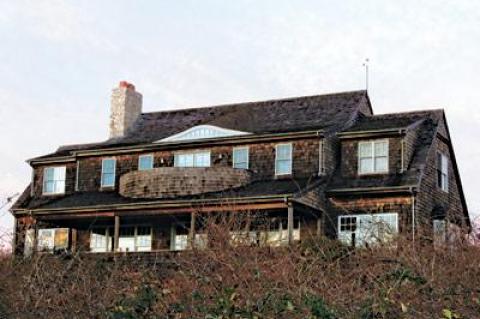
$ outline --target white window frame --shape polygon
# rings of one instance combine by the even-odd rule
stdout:
[[[108,157],[110,158],[102,158],[102,162],[101,179],[101,186],[102,188],[106,188],[115,187],[116,183],[116,158],[112,157]],[[113,166],[113,184],[106,185],[104,182],[104,162],[108,160],[113,160],[114,165]]]
[[[363,141],[358,142],[357,151],[357,156],[358,174],[361,175],[384,174],[389,172],[389,139],[377,139],[373,140]],[[377,170],[375,166],[376,166],[376,157],[385,157],[385,156],[376,156],[375,151],[375,143],[386,143],[386,168],[385,170]],[[361,160],[364,158],[372,158],[372,170],[370,171],[362,172],[361,167]],[[366,145],[370,143],[372,151],[371,156],[367,157],[362,157],[360,150],[362,145]]]
[[[211,150],[198,150],[200,151],[188,152],[178,152],[174,153],[174,167],[187,168],[194,167],[192,168],[199,167],[211,167]],[[178,166],[178,157],[176,156],[180,156],[183,155],[192,155],[192,166]],[[195,165],[196,161],[196,156],[198,156],[198,154],[208,154],[208,166],[197,166]]]
[[[292,174],[293,166],[293,144],[291,143],[280,143],[282,144],[277,144],[275,147],[275,176],[290,175]],[[282,146],[289,146],[290,150],[289,154],[289,158],[290,164],[288,172],[284,172],[280,173],[278,171],[278,161],[287,161],[287,159],[278,159],[278,148]]]
[[[362,219],[371,219],[372,225],[376,225],[373,222],[375,218],[395,217],[394,232],[390,235],[395,236],[399,231],[399,226],[398,213],[394,212],[389,212],[387,213],[363,214],[342,215],[338,216],[337,223],[337,238],[341,241],[345,243],[351,244],[351,234],[354,233],[356,238],[355,245],[356,247],[360,247],[366,244],[374,244],[378,242],[374,240],[379,238],[372,236],[368,237],[368,234],[360,234],[362,229],[360,223]],[[342,218],[356,218],[355,231],[341,231]],[[380,241],[384,243],[388,241],[388,238],[385,238]],[[363,238],[359,235],[364,235],[365,237]],[[372,231],[377,231],[376,229]]]
[[[438,175],[437,178],[437,187],[441,189],[443,191],[448,193],[449,189],[449,163],[448,158],[445,154],[441,152],[437,152],[436,166],[436,172],[437,174],[441,174],[440,179],[441,185],[438,185]],[[440,163],[441,167],[439,169],[438,165],[439,165],[438,161],[439,157],[437,156],[440,156]]]
[[[150,170],[154,168],[154,155],[152,154],[143,154],[138,157],[138,170],[141,171],[146,170]],[[151,158],[151,165],[150,167],[141,169],[140,166],[141,160],[144,158],[148,158],[146,157]]]
[[[58,195],[65,194],[66,180],[66,166],[48,166],[50,167],[45,167],[43,171],[42,190],[42,194],[45,195]],[[61,169],[63,172],[64,179],[62,180],[57,180],[53,179],[53,191],[49,193],[46,189],[47,179],[46,181],[47,174],[47,170],[50,170],[48,169],[53,169],[53,175],[55,179],[55,171]],[[63,181],[63,187],[61,191],[55,191],[58,182],[62,183]]]
[[[232,151],[232,166],[233,168],[244,169],[249,169],[249,148],[248,146],[244,146],[242,147],[234,147]],[[235,153],[238,151],[241,151],[244,150],[246,151],[246,166],[245,168],[241,167],[236,167],[236,161],[236,157]],[[239,163],[243,163],[245,162],[241,162]]]

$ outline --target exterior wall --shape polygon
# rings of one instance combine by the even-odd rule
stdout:
[[[358,143],[363,141],[388,139],[389,143],[389,170],[388,174],[396,174],[401,172],[401,137],[387,137],[383,138],[368,139],[364,138],[358,139],[346,139],[341,141],[341,157],[340,162],[341,174],[343,177],[350,178],[355,177],[362,178],[362,176],[371,176],[371,174],[361,175],[358,174]]]
[[[256,143],[227,146],[220,146],[184,149],[178,150],[178,152],[202,150],[211,150],[211,167],[232,167],[232,152],[234,147],[241,146],[249,146],[249,170],[251,171],[253,180],[261,180],[279,178],[307,178],[318,175],[319,165],[319,138],[305,139],[271,143]],[[76,182],[77,168],[77,163],[67,163],[66,184],[66,194],[74,193],[76,183],[80,192],[88,191],[118,191],[120,178],[124,173],[138,170],[138,159],[139,155],[154,154],[154,167],[174,167],[174,151],[168,151],[159,151],[103,157],[97,156],[78,159],[79,174]],[[293,176],[275,177],[275,148],[277,144],[290,142],[293,146]],[[101,189],[101,180],[102,158],[114,157],[116,161],[116,182],[115,187]],[[42,195],[43,170],[47,165],[34,167],[34,196],[38,197]],[[330,154],[335,146],[334,142],[329,142],[327,147],[328,167],[333,170],[335,161],[334,156]]]
[[[374,197],[362,196],[354,197],[356,196],[337,198],[329,198],[327,203],[328,209],[325,219],[325,232],[327,236],[334,238],[337,236],[338,216],[344,215],[357,214],[395,213],[398,213],[399,233],[405,233],[411,230],[412,216],[411,217],[412,201],[412,197],[405,195],[398,196],[386,195],[384,196],[378,196]]]
[[[448,146],[443,140],[436,136],[433,141],[426,163],[427,163],[424,172],[417,197],[416,207],[420,218],[419,222],[423,224],[429,229],[432,227],[432,214],[435,208],[441,207],[445,212],[446,218],[457,224],[461,225],[464,218],[463,208],[460,197],[460,194],[455,176],[456,172],[453,170],[453,166],[451,160],[451,154]],[[437,186],[436,155],[439,151],[448,157],[448,177],[449,191],[445,192]]]
[[[228,167],[183,168],[175,167],[163,167],[150,170],[134,171],[124,174],[120,179],[119,193],[123,196],[131,198],[170,198],[178,196],[203,194],[202,193],[222,191],[250,184],[251,176],[248,170],[241,170]]]

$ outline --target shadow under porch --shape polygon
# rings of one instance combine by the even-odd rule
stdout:
[[[49,215],[37,216],[31,246],[30,250],[50,252],[60,251],[102,253],[121,252],[128,253],[182,251],[193,247],[201,249],[209,247],[210,226],[214,224],[222,226],[232,244],[242,244],[264,246],[284,246],[311,236],[323,234],[324,214],[307,206],[289,202],[280,207],[260,209],[212,211],[206,209],[192,210],[188,212],[141,211],[77,214]]]

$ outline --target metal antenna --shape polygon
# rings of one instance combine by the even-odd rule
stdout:
[[[369,60],[370,59],[366,58],[364,63],[363,64],[363,65],[365,69],[365,86],[367,91],[368,91],[369,81]]]

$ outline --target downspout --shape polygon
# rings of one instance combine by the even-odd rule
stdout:
[[[411,210],[412,218],[412,242],[415,243],[416,224],[416,213],[415,209],[416,199],[416,195],[415,188],[411,187],[410,190],[410,191],[412,195],[411,200],[412,198],[412,206]]]

